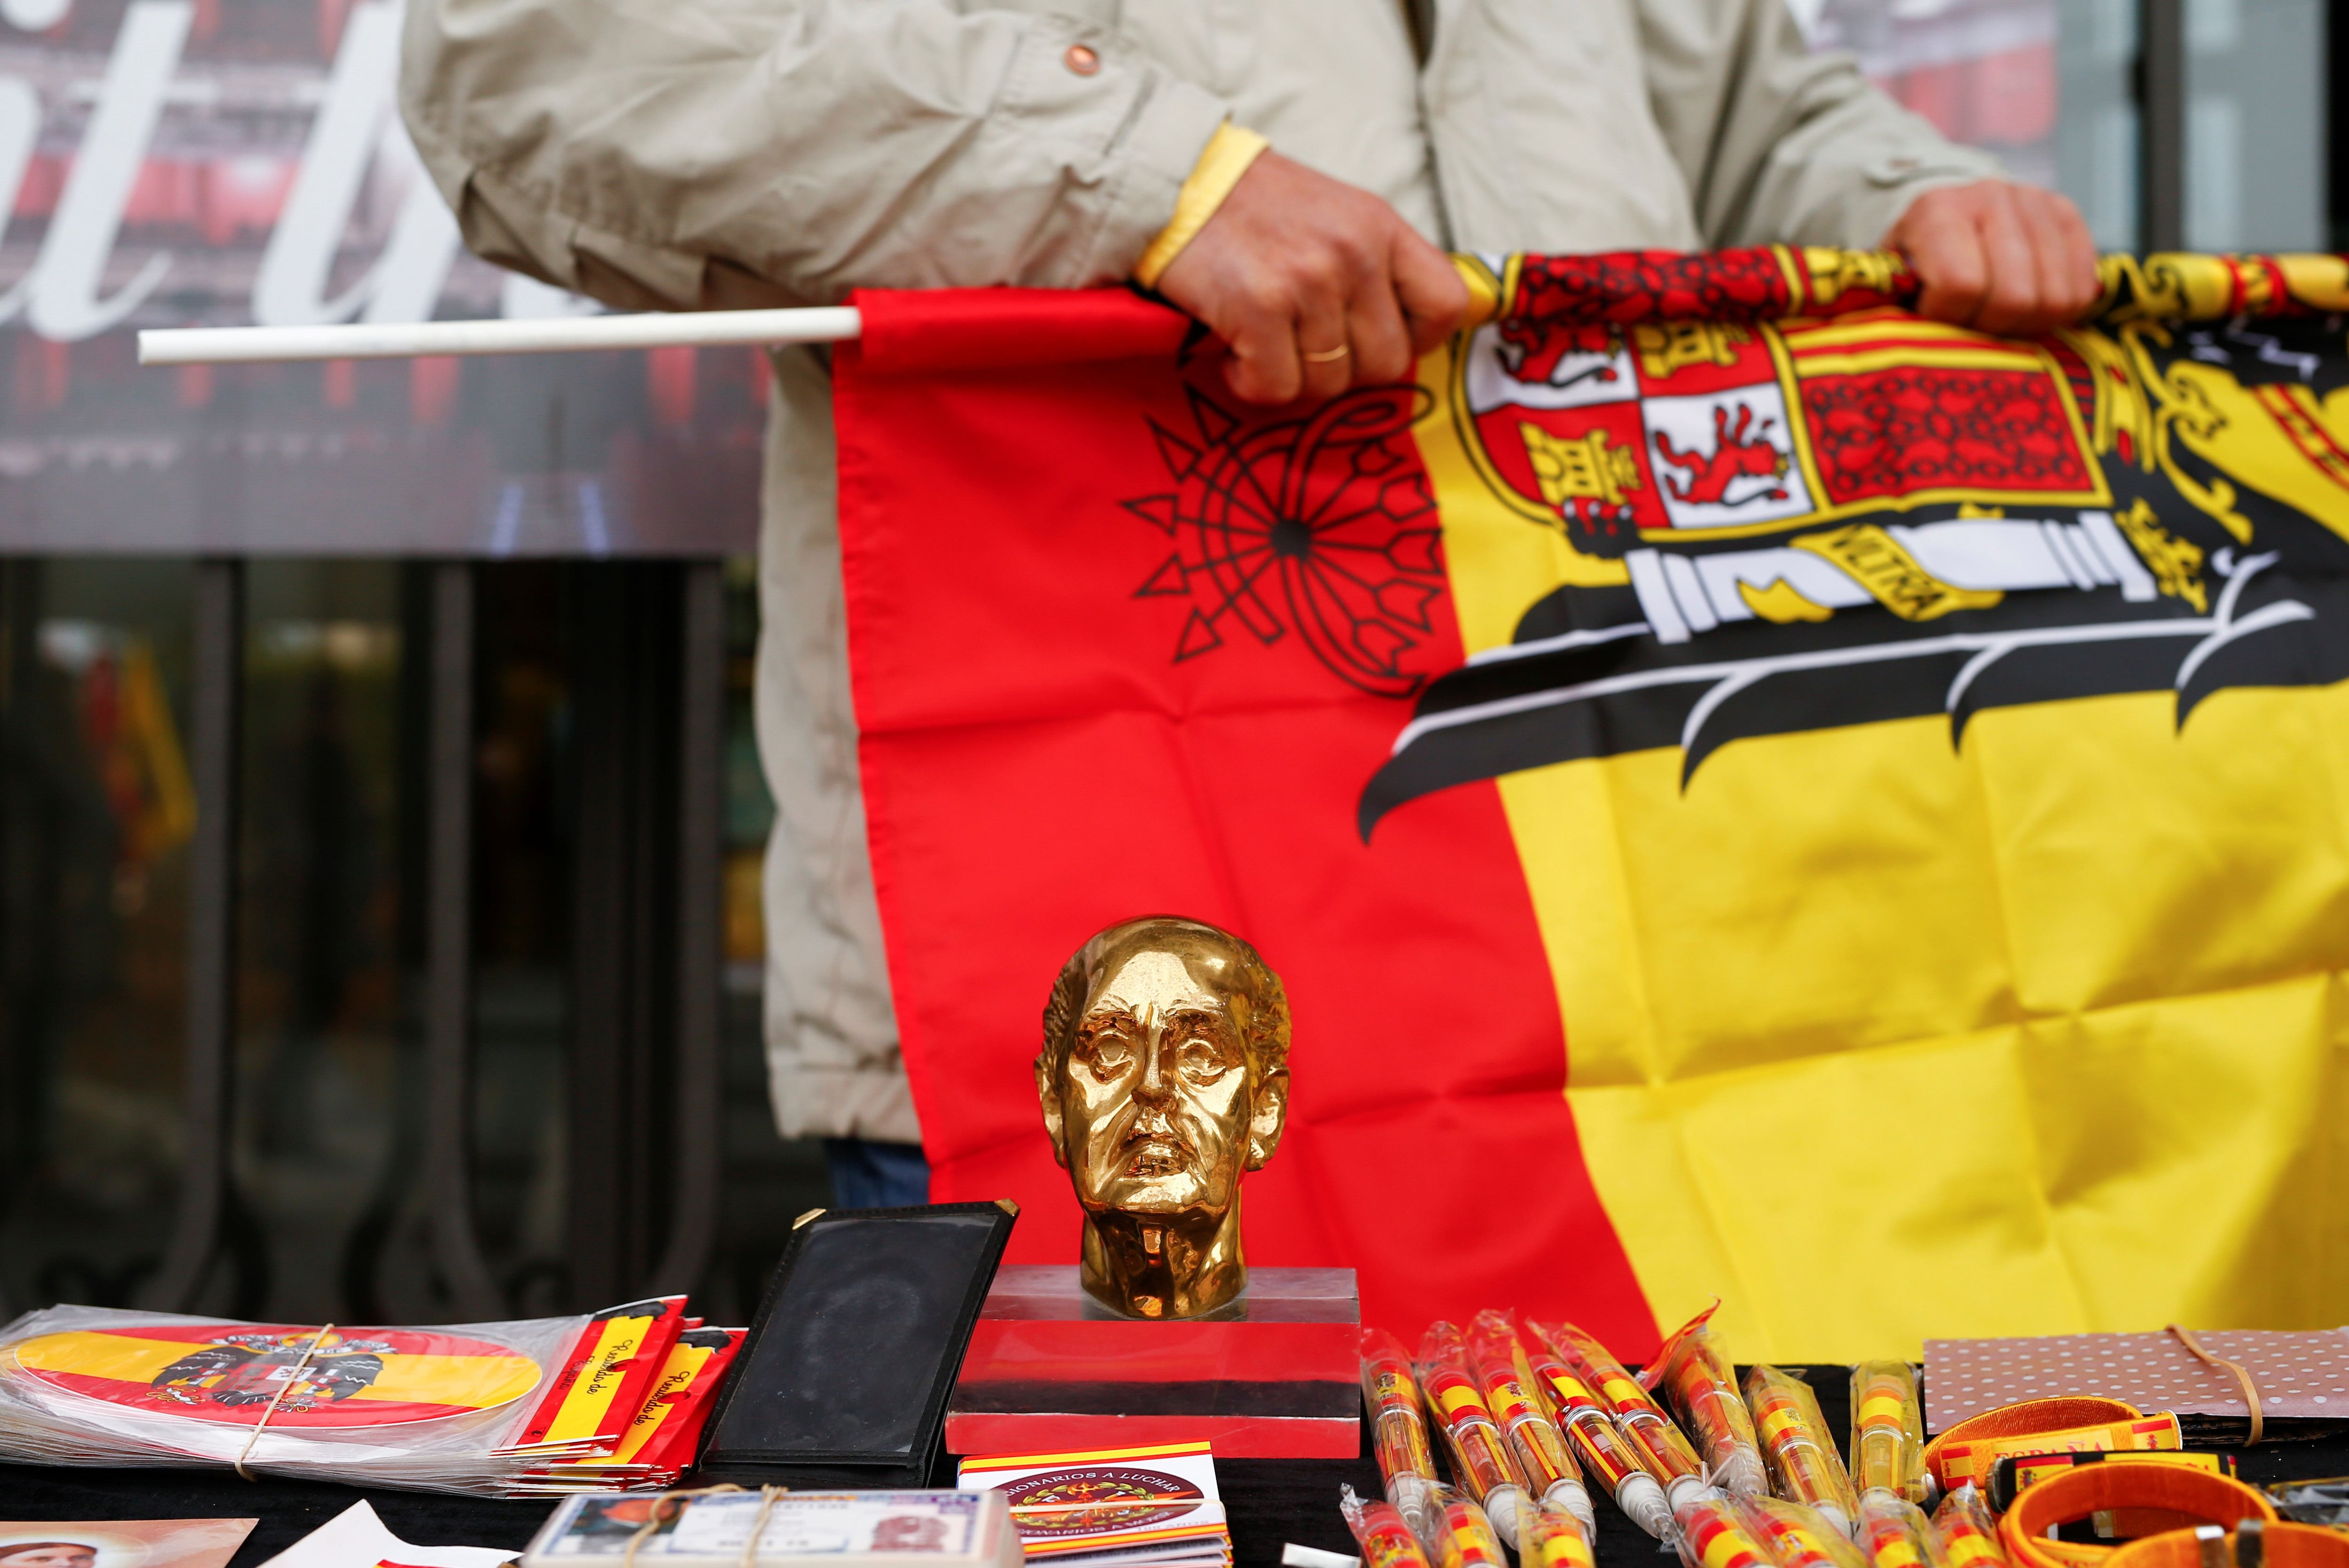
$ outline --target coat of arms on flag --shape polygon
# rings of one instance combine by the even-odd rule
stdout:
[[[1213,351],[1157,306],[997,294],[1028,338],[992,366],[956,346],[989,296],[864,295],[865,342],[839,359],[843,539],[869,821],[903,1038],[942,1198],[1009,1196],[1037,1207],[1016,1246],[1045,1262],[1074,1244],[1022,1071],[1034,1002],[1072,936],[1146,910],[1188,913],[1247,934],[1289,985],[1299,1085],[1282,1163],[1250,1180],[1248,1242],[1259,1262],[1355,1265],[1371,1315],[1409,1320],[1506,1301],[1574,1316],[1633,1355],[1715,1293],[1741,1358],[1912,1354],[1923,1335],[2044,1332],[2167,1319],[2291,1326],[2330,1311],[2349,1211],[2315,1175],[2341,1155],[2338,991],[2349,963],[2349,834],[2336,782],[2349,768],[2349,263],[2329,257],[2111,259],[2096,318],[2040,340],[2003,340],[1918,318],[1896,258],[1775,247],[1710,256],[1509,257],[1466,263],[1484,318],[1423,361],[1415,384],[1270,411],[1231,400]],[[2282,1278],[2234,1266],[2246,1247],[2294,1249],[2309,1264]]]
[[[2031,343],[1995,339],[1879,305],[1839,315],[1771,323],[1698,319],[1628,325],[1506,321],[1478,330],[1449,354],[1451,440],[1494,499],[1559,531],[1576,560],[1549,594],[1526,606],[1510,636],[1434,684],[1363,802],[1363,824],[1424,790],[1587,755],[1676,745],[1690,775],[1720,746],[1743,737],[1930,713],[1947,714],[1953,745],[1983,708],[2123,691],[2174,690],[2180,723],[2205,696],[2231,686],[2311,684],[2349,676],[2349,645],[2317,632],[2315,604],[2348,562],[2349,469],[2325,427],[2321,400],[2349,384],[2336,325],[2316,315],[2183,327],[2142,318]],[[2223,477],[2247,469],[2291,493],[2278,499]]]

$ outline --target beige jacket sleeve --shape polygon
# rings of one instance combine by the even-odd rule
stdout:
[[[834,302],[852,286],[1090,285],[1119,280],[1173,212],[1180,185],[1228,110],[1216,97],[1125,50],[1110,30],[1061,16],[955,8],[943,0],[410,0],[404,40],[400,108],[414,142],[478,254],[627,309]]]
[[[1811,53],[1784,0],[1638,0],[1647,90],[1653,114],[1689,186],[1704,242],[1715,247],[1778,242],[1874,246],[1923,190],[1998,176],[1999,165],[1987,153],[1950,143],[1924,119],[1902,108],[1867,82],[1847,53]]]

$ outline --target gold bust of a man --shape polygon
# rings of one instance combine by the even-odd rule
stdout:
[[[1120,923],[1092,936],[1064,965],[1044,1011],[1044,1043],[1033,1068],[1045,1125],[1085,1214],[1080,1281],[1091,1298],[1118,1313],[1137,1318],[1197,1318],[1232,1306],[1246,1289],[1238,1189],[1243,1173],[1264,1166],[1279,1142],[1288,1103],[1289,1016],[1281,982],[1248,944],[1214,925],[1178,917],[1154,916]]]

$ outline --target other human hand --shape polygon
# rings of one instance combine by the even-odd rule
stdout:
[[[1930,318],[2007,335],[2028,335],[2076,321],[2099,296],[2095,249],[2085,222],[2070,200],[2035,187],[1991,180],[1928,191],[1918,197],[1885,237],[1885,247],[1904,252],[1923,286],[1917,310]]]
[[[1447,256],[1414,232],[1385,201],[1268,150],[1258,156],[1210,219],[1159,276],[1158,292],[1204,323],[1232,347],[1225,375],[1235,394],[1249,402],[1284,404],[1301,396],[1326,400],[1354,386],[1397,382],[1410,376],[1417,355],[1435,346],[1456,327],[1469,305],[1469,292]]]

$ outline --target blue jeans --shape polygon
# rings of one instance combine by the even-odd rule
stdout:
[[[928,1203],[929,1170],[920,1146],[848,1138],[824,1140],[833,1184],[834,1207],[845,1210],[916,1206]]]

